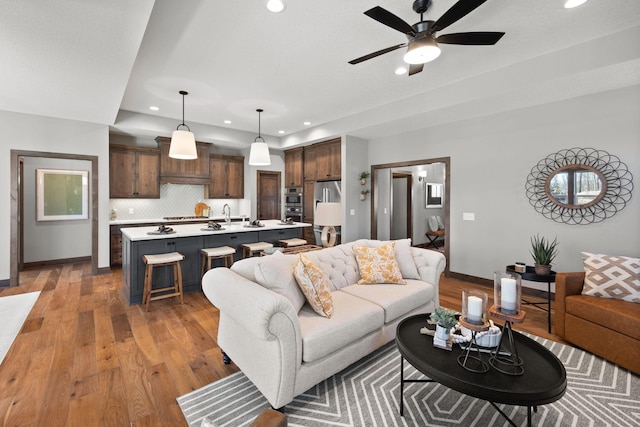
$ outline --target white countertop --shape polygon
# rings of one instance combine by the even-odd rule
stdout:
[[[210,220],[225,220],[226,217],[223,215],[215,215],[215,216],[195,218],[180,220],[170,220],[162,218],[144,219],[122,219],[110,220],[109,223],[111,225],[117,225],[138,224],[151,223],[155,224],[168,223],[191,222],[196,221],[201,221],[205,223]],[[231,215],[231,220],[236,221],[240,221],[248,217],[239,215]]]
[[[291,225],[281,225],[279,220],[262,220],[263,227],[246,227],[239,223],[235,223],[231,225],[221,224],[223,230],[202,230],[207,227],[205,223],[199,224],[170,225],[175,232],[170,234],[147,234],[158,230],[158,226],[122,228],[121,231],[129,240],[134,241],[174,238],[209,235],[234,233],[255,231],[281,229],[305,227],[310,227],[312,224],[296,222]]]

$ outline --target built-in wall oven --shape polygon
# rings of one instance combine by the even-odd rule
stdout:
[[[302,222],[303,213],[302,208],[303,187],[289,187],[285,189],[285,216],[291,219],[296,222]]]

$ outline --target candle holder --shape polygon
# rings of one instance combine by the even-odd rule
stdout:
[[[527,312],[520,310],[517,315],[512,315],[499,311],[494,305],[490,309],[490,314],[497,319],[504,320],[505,322],[498,346],[491,352],[489,360],[490,365],[499,372],[509,375],[516,376],[524,375],[524,362],[518,355],[516,344],[513,336],[512,323],[523,323]],[[501,351],[505,335],[509,341],[505,347],[505,351]]]
[[[471,331],[471,340],[465,350],[457,358],[458,364],[468,371],[478,373],[486,373],[489,369],[489,365],[482,360],[480,350],[476,340],[476,333],[488,330],[490,326],[487,315],[487,303],[488,297],[485,292],[464,289],[462,293],[462,315],[459,320],[459,323]]]
[[[496,311],[509,315],[513,315],[517,316],[521,310],[521,295],[522,291],[521,284],[521,275],[500,271],[494,271],[494,306]]]

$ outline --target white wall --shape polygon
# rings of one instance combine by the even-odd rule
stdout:
[[[10,273],[10,242],[8,237],[10,226],[10,150],[37,151],[97,156],[99,173],[99,205],[98,268],[109,267],[108,218],[109,214],[108,145],[108,126],[95,124],[0,111],[0,126],[3,130],[0,140],[0,165],[2,172],[0,183],[0,200],[5,200],[4,208],[0,209],[0,220],[7,237],[0,242],[0,280],[8,280]],[[70,235],[65,238],[71,242],[76,236]],[[62,245],[69,244],[65,241]]]
[[[91,162],[83,160],[60,159],[37,157],[26,157],[24,164],[24,179],[23,183],[24,195],[24,220],[23,224],[24,236],[24,262],[47,261],[91,256],[91,210],[88,219],[53,221],[36,221],[36,168],[52,169],[81,170],[91,171]],[[89,199],[92,191],[89,187]],[[69,239],[68,236],[74,236],[74,239]],[[91,176],[88,181],[91,183]]]
[[[428,158],[451,156],[451,182],[450,271],[491,279],[495,270],[500,270],[517,260],[532,261],[529,253],[530,237],[538,233],[551,238],[558,237],[560,253],[554,264],[555,271],[576,271],[582,269],[580,251],[635,256],[640,255],[640,86],[625,88],[543,105],[494,114],[481,118],[462,121],[370,141],[369,160],[371,164],[378,164]],[[544,217],[533,209],[525,195],[525,181],[532,167],[549,154],[571,147],[590,147],[606,151],[619,157],[634,175],[635,185],[632,198],[624,210],[602,223],[580,226],[557,223]],[[463,212],[475,212],[475,221],[462,221]]]
[[[371,177],[367,178],[367,185],[361,185],[359,176],[362,172],[371,170],[368,163],[368,142],[362,139],[350,136],[342,136],[342,143],[341,159],[342,197],[342,204],[344,211],[344,217],[345,221],[341,231],[341,242],[347,242],[369,237],[370,231],[370,219],[371,205],[370,198],[371,194],[368,194],[365,201],[360,201],[360,192],[364,189],[371,189]],[[354,215],[350,215],[353,210]]]

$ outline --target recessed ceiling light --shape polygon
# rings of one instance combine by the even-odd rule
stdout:
[[[402,75],[406,73],[407,71],[407,69],[405,67],[401,66],[397,68],[396,69],[394,72],[396,75]]]
[[[149,109],[153,111],[159,111],[159,107],[155,106],[150,106]]]
[[[224,123],[226,124],[230,124],[233,123],[229,120],[224,120]]]
[[[267,9],[272,12],[275,13],[279,13],[283,11],[285,11],[284,10],[286,6],[283,0],[268,0],[266,4]]]
[[[279,130],[278,132],[279,134],[283,134],[286,132],[283,130]]]
[[[588,0],[567,0],[564,5],[565,8],[573,8],[581,5],[585,3]]]
[[[303,124],[306,126],[312,125],[311,124],[311,122],[307,121],[306,120]]]

